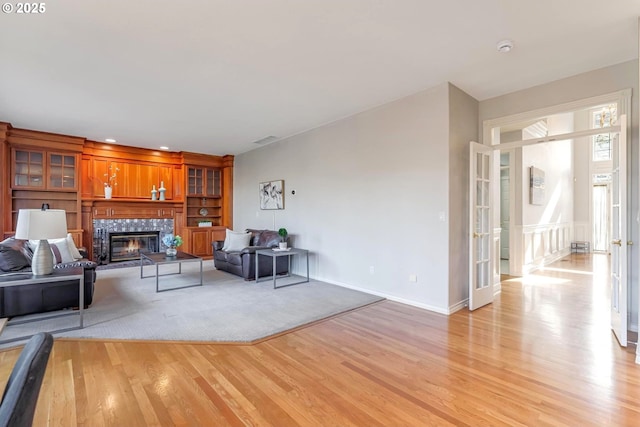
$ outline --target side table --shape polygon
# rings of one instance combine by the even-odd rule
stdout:
[[[59,282],[73,280],[78,280],[79,286],[79,307],[78,311],[68,311],[60,313],[35,317],[24,320],[13,320],[5,322],[7,327],[14,325],[33,322],[42,321],[58,317],[73,315],[79,315],[79,325],[76,327],[71,327],[48,331],[52,333],[69,331],[83,328],[84,305],[84,269],[80,267],[72,268],[54,269],[52,274],[37,276],[30,273],[11,273],[0,275],[0,287],[5,287],[29,285],[34,284]],[[0,341],[1,344],[28,339],[33,335],[27,335]]]
[[[259,280],[259,265],[258,258],[261,256],[265,256],[272,257],[273,262],[272,265],[272,277],[274,289],[303,283],[309,282],[309,262],[308,249],[290,248],[287,250],[261,249],[256,251],[255,264],[256,283],[262,281],[269,280],[269,278],[261,280]],[[280,286],[276,286],[276,280],[280,278],[291,277],[291,257],[296,255],[304,255],[306,259],[306,280],[299,281]],[[289,267],[287,275],[278,276],[276,273],[276,261],[278,257],[282,257],[287,255]]]

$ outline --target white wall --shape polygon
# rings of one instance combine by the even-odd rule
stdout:
[[[585,73],[480,102],[479,111],[479,123],[481,127],[484,120],[493,119],[534,110],[631,88],[634,97],[638,97],[638,60],[633,60],[601,69]],[[638,212],[639,200],[639,178],[638,123],[637,99],[632,103],[631,120],[631,133],[629,138],[627,155],[629,162],[629,211],[631,238],[636,244],[629,248],[629,278],[631,282],[631,291],[629,296],[631,317],[631,324],[638,325],[638,289],[639,255],[638,250],[639,228],[638,223],[635,219]]]
[[[449,308],[449,228],[439,220],[440,212],[450,219],[449,190],[449,85],[445,83],[434,88],[246,153],[236,156],[234,172],[234,223],[236,229],[286,227],[292,236],[292,245],[311,250],[311,274],[313,278],[364,290],[437,311],[447,312]],[[285,209],[280,211],[260,211],[258,201],[258,182],[285,179]],[[417,284],[409,281],[409,274],[417,274]]]

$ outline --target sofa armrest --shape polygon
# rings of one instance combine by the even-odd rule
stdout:
[[[89,258],[88,254],[89,255],[88,251],[86,247],[79,247],[77,248],[82,257],[87,259]]]
[[[86,269],[94,269],[97,267],[97,263],[94,262],[86,259],[83,259],[75,261],[72,262],[62,263],[54,265],[54,268],[58,269],[62,268],[77,267],[82,267]]]
[[[251,246],[244,248],[241,252],[241,254],[256,254],[254,253],[258,250],[266,249],[269,249],[269,247],[265,246]]]
[[[212,243],[214,251],[217,251],[222,250],[223,244],[224,246],[224,241],[213,241]]]

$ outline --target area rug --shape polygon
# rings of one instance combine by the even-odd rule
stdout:
[[[250,342],[382,300],[380,297],[313,280],[308,283],[274,289],[271,281],[260,282],[246,281],[228,273],[216,270],[211,263],[204,263],[204,286],[199,286],[156,293],[155,277],[140,279],[140,267],[133,267],[99,271],[92,306],[84,311],[84,329],[57,333],[55,337],[149,340],[174,340],[228,342]],[[59,329],[77,325],[78,316],[67,316],[45,321],[8,326],[2,333],[1,340],[31,334],[43,330]],[[162,276],[160,280],[160,290],[199,282],[199,263],[189,263],[182,266],[183,274]],[[177,265],[164,265],[161,274],[177,271]],[[154,266],[145,267],[145,275],[152,274]],[[278,285],[286,283],[287,278],[278,279]],[[19,343],[4,344],[2,347],[15,346]],[[33,317],[24,315],[21,319]]]

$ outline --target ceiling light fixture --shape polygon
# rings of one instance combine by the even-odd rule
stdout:
[[[107,138],[106,137],[105,142],[112,143],[118,142],[115,139],[111,138]]]
[[[165,146],[160,146],[159,148],[162,150],[169,150],[169,147]]]
[[[512,41],[507,39],[499,42],[498,42],[497,46],[497,50],[502,53],[507,53],[511,51],[513,49],[514,45]]]

